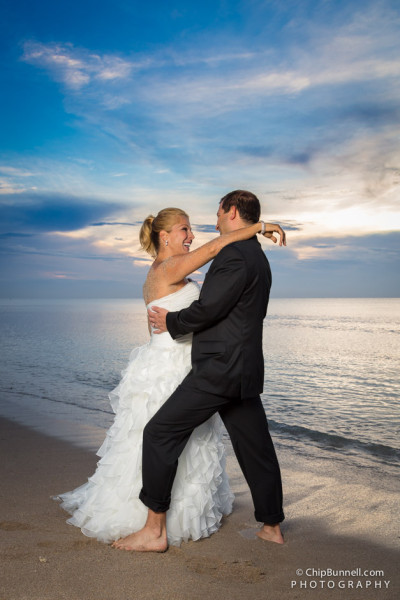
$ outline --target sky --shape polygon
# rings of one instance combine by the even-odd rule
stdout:
[[[284,0],[212,0],[194,1],[80,0],[0,0],[0,298],[138,298],[151,260],[139,247],[138,234],[142,219],[168,206],[177,206],[189,212],[197,246],[213,237],[219,199],[233,189],[248,189],[260,197],[263,219],[284,225],[289,239],[286,249],[261,241],[273,270],[273,297],[400,297],[399,257],[400,253],[400,6],[398,0]],[[200,282],[207,267],[197,275]]]

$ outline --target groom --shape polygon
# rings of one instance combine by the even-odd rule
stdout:
[[[139,498],[149,509],[147,522],[143,529],[114,543],[114,547],[127,550],[163,552],[167,549],[166,512],[169,508],[171,492],[179,457],[194,429],[218,411],[228,431],[235,453],[252,494],[256,520],[265,524],[257,534],[260,538],[278,543],[284,543],[279,524],[283,520],[281,475],[265,414],[259,395],[263,391],[264,375],[264,362],[262,350],[262,331],[268,303],[271,280],[271,273],[268,261],[257,238],[233,243],[223,248],[214,260],[207,274],[198,300],[179,312],[170,312],[154,306],[148,316],[160,333],[168,330],[173,339],[193,331],[192,370],[177,389],[145,427],[143,441],[143,487]],[[226,195],[220,202],[216,228],[223,234],[260,221],[260,204],[258,198],[250,192],[238,190]],[[281,243],[286,243],[281,230]]]

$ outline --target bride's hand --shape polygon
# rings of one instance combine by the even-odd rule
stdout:
[[[264,237],[271,239],[271,241],[275,243],[278,241],[276,236],[273,234],[276,233],[279,235],[279,245],[282,246],[282,245],[286,246],[286,234],[284,230],[277,224],[265,223],[265,230],[263,234]]]

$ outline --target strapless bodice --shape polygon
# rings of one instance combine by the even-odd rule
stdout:
[[[175,292],[158,299],[156,299],[146,305],[148,309],[154,306],[162,307],[170,311],[177,311],[187,307],[194,301],[198,299],[200,291],[199,285],[195,281],[190,281]],[[185,335],[174,341],[168,332],[160,334],[151,333],[151,344],[159,346],[168,346],[177,343],[191,343],[192,334]]]

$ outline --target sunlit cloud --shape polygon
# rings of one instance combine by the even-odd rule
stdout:
[[[142,259],[144,260],[142,260],[136,259],[131,263],[136,267],[143,268],[143,267],[147,269],[152,265],[153,261],[149,259],[149,260]]]
[[[71,280],[82,279],[82,276],[80,276],[76,274],[65,272],[44,272],[43,275],[45,278],[52,279],[64,279]]]
[[[149,266],[153,261],[142,249],[139,242],[139,234],[141,222],[135,223],[98,223],[78,230],[53,232],[52,235],[67,240],[71,240],[82,241],[101,255],[114,256],[112,257],[123,256],[132,258],[134,266]],[[194,249],[214,238],[218,235],[215,229],[215,225],[198,226],[192,223],[193,231],[195,237],[192,249]]]
[[[10,195],[22,193],[27,188],[19,184],[16,184],[9,180],[10,179],[0,177],[0,195]]]
[[[318,264],[335,262],[367,264],[371,265],[381,263],[384,269],[386,263],[396,263],[400,257],[400,245],[399,247],[400,236],[400,232],[389,232],[385,233],[364,235],[352,235],[340,237],[336,236],[316,237],[313,241],[309,240],[298,240],[297,244],[293,251],[293,255],[300,261],[311,262]]]

